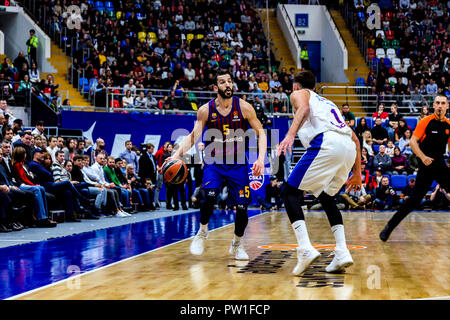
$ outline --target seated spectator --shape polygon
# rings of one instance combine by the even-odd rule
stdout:
[[[127,90],[125,96],[122,97],[122,104],[123,108],[133,108],[134,106],[134,96],[133,98],[131,90]]]
[[[399,204],[399,205],[403,205],[404,202],[413,195],[415,186],[416,179],[413,177],[411,177],[408,182],[408,184],[402,191],[400,195]],[[419,205],[419,209],[420,208],[427,202],[424,197]]]
[[[360,144],[362,145],[363,139],[363,134],[365,131],[369,131],[370,133],[370,129],[367,123],[367,119],[365,117],[361,117],[363,118],[360,118],[357,125],[355,129],[355,133],[360,140]]]
[[[107,182],[105,178],[105,172],[103,168],[106,164],[106,160],[104,154],[100,153],[95,157],[95,162],[92,166],[88,167],[88,156],[83,157],[84,165],[82,170],[92,181],[101,185],[108,190],[108,196],[111,201],[107,202],[112,206],[110,208],[116,217],[127,217],[132,216],[124,211],[122,204],[120,201],[119,191],[116,189],[116,185],[112,182]]]
[[[381,119],[381,123],[387,122],[389,117],[388,113],[384,111],[384,104],[380,104],[377,108],[377,111],[372,114],[372,118],[374,122],[375,122],[377,118],[379,118]]]
[[[395,175],[399,175],[399,174],[403,175],[407,175],[407,157],[401,153],[400,149],[396,146],[394,149],[394,156],[390,159],[392,159],[392,174]]]
[[[381,184],[377,187],[375,192],[374,207],[376,209],[386,210],[390,210],[392,209],[397,197],[395,190],[389,185],[389,178],[385,176],[381,179]]]
[[[362,186],[365,188],[367,188],[370,183],[370,174],[369,170],[366,169],[366,166],[367,164],[365,160],[362,160],[361,163],[361,170]]]
[[[413,154],[413,153],[412,149],[410,145],[410,141],[412,133],[411,128],[410,130],[409,128],[405,130],[403,136],[400,138],[398,146],[399,146],[401,153],[405,155],[406,156]]]
[[[346,103],[342,105],[342,109],[341,112],[344,118],[346,124],[353,130],[355,130],[355,119],[356,119],[354,115],[350,110],[350,108],[348,104]],[[364,120],[366,119],[364,118],[363,118]]]
[[[29,163],[32,159],[32,146],[33,148],[32,141],[33,137],[31,133],[31,131],[22,131],[20,135],[20,139],[13,143],[12,147],[14,148],[21,147],[25,149],[26,153],[25,163]]]
[[[146,99],[147,105],[146,103],[146,108],[149,109],[159,109],[158,104],[158,102],[156,98],[154,97],[152,92],[150,91],[148,91]]]
[[[371,202],[372,197],[371,195],[366,193],[365,188],[362,186],[360,190],[346,190],[345,193],[340,194],[341,197],[344,201],[349,207],[349,209],[366,209],[366,206],[370,204]]]
[[[375,167],[381,167],[382,171],[382,173],[386,175],[390,175],[392,174],[391,169],[392,165],[392,161],[391,157],[386,154],[385,151],[386,147],[384,145],[380,145],[379,149],[379,153],[374,157],[374,163],[373,163]]]
[[[390,141],[395,139],[395,131],[398,126],[398,122],[402,117],[398,111],[398,105],[394,103],[391,106],[391,112],[389,115],[388,121],[385,122],[385,127],[388,133],[388,137]]]
[[[265,192],[265,198],[258,196],[257,202],[261,205],[261,209],[267,210],[272,208],[276,210],[282,207],[283,201],[281,196],[282,186],[283,186],[282,182],[279,182],[276,177],[270,177],[270,184],[266,185]]]
[[[37,222],[36,222],[38,227],[56,227],[56,222],[48,218],[49,214],[47,204],[46,193],[44,187],[38,185],[31,181],[35,177],[30,174],[24,163],[26,156],[26,152],[24,148],[20,147],[17,147],[13,150],[11,162],[12,166],[12,172],[14,176],[15,180],[19,184],[21,189],[24,190],[32,191],[34,195],[35,206],[34,206]]]
[[[388,140],[386,147],[386,149],[385,153],[391,157],[395,156],[394,155],[394,148],[395,146],[392,140]]]
[[[426,117],[426,116],[430,115],[429,113],[429,109],[427,105],[423,105],[425,106],[422,106],[419,117],[418,118],[419,121]]]
[[[444,189],[439,186],[441,185],[437,184],[434,190],[430,196],[430,200],[431,204],[433,210],[443,210],[448,211],[450,208],[450,193]]]
[[[371,130],[372,138],[373,143],[376,144],[381,145],[387,143],[388,138],[388,134],[386,129],[382,126],[382,119],[378,116],[375,121],[375,125],[374,126]]]
[[[374,156],[374,152],[372,147],[373,141],[371,131],[365,131],[363,134],[363,147],[366,148],[367,151],[370,156]]]
[[[32,63],[31,69],[29,71],[30,78],[30,82],[37,85],[41,80],[40,78],[40,74],[39,70],[36,65],[36,63]]]
[[[406,120],[403,118],[399,120],[399,123],[397,128],[395,131],[395,139],[397,143],[404,134],[404,132],[408,129],[412,130],[411,129],[407,124]]]
[[[139,95],[135,100],[135,106],[138,108],[142,108],[146,109],[148,104],[147,99],[145,96],[145,92],[140,90]]]
[[[136,175],[133,164],[128,164],[126,168],[126,178],[131,186],[132,190],[138,191],[139,195],[144,206],[139,210],[145,211],[149,210],[152,211],[156,209],[153,203],[154,193],[153,191],[155,187],[150,181],[142,181],[140,177]]]
[[[107,162],[103,169],[105,173],[105,177],[108,181],[112,182],[115,186],[115,189],[119,191],[121,194],[122,203],[124,203],[126,207],[131,207],[131,201],[130,203],[131,196],[131,192],[127,183],[125,184],[121,183],[121,182],[118,178],[115,171],[116,166],[115,165],[115,158],[111,156],[107,157]]]

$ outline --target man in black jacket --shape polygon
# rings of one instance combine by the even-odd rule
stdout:
[[[144,151],[143,152],[139,160],[139,177],[141,178],[143,183],[147,180],[149,180],[154,184],[156,184],[156,170],[157,170],[156,166],[157,164],[156,160],[153,155],[154,147],[154,145],[150,143],[149,142],[146,146],[146,150]]]

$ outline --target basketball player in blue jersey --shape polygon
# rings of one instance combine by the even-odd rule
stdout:
[[[233,96],[233,80],[231,74],[226,71],[219,71],[215,79],[214,90],[218,93],[217,97],[199,108],[193,130],[182,142],[179,149],[171,158],[181,158],[202,136],[204,129],[208,129],[205,134],[206,145],[204,162],[205,163],[202,187],[205,191],[206,198],[200,209],[201,216],[200,223],[200,229],[190,245],[190,252],[195,255],[199,255],[203,253],[208,233],[208,224],[224,180],[227,184],[229,189],[229,195],[236,206],[236,211],[234,237],[231,244],[229,252],[238,260],[249,260],[248,255],[243,247],[241,239],[248,223],[247,208],[250,202],[250,193],[248,169],[248,165],[245,154],[245,133],[249,126],[254,129],[258,137],[258,156],[252,167],[252,175],[257,176],[264,174],[264,162],[267,146],[267,140],[266,135],[252,105],[237,97]]]
[[[342,215],[337,207],[334,197],[346,182],[348,190],[359,190],[361,186],[361,156],[359,140],[355,134],[346,124],[339,110],[334,103],[316,94],[313,90],[315,86],[315,75],[310,71],[302,71],[295,75],[293,81],[293,92],[290,97],[294,112],[294,118],[291,126],[284,140],[278,145],[277,154],[286,153],[287,147],[291,150],[297,132],[303,145],[307,150],[290,174],[289,178],[283,193],[283,198],[287,213],[295,233],[298,243],[297,254],[298,262],[292,273],[298,276],[307,269],[315,260],[319,258],[320,254],[311,244],[306,228],[304,215],[300,205],[304,191],[311,193],[318,198],[327,216],[336,241],[336,246],[333,260],[326,268],[326,272],[341,272],[347,267],[352,265],[353,261],[346,244]],[[349,179],[349,173],[353,166],[353,174]]]

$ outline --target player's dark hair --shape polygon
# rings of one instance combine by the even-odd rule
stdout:
[[[218,85],[218,77],[224,75],[228,74],[233,81],[233,77],[232,73],[227,70],[223,69],[219,69],[215,76],[214,75],[213,81],[214,85]]]
[[[436,97],[435,95],[435,101],[437,97],[444,97],[448,100],[449,99],[447,95],[446,94],[441,92],[442,93],[437,93]]]
[[[305,70],[307,71],[302,71],[295,74],[293,79],[294,83],[299,83],[302,88],[307,89],[313,90],[315,87],[315,75],[309,70]]]

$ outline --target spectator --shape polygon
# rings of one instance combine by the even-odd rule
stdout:
[[[405,155],[401,154],[399,147],[395,147],[394,150],[394,155],[392,158],[392,174],[396,175],[400,174],[405,175],[407,175],[407,158]]]
[[[371,156],[368,152],[367,148],[366,147],[362,147],[361,154],[361,158],[365,163],[365,168],[370,172],[368,173],[372,172],[373,166],[373,156]]]
[[[372,117],[374,122],[375,122],[377,118],[379,118],[381,119],[381,123],[383,123],[387,121],[389,117],[388,113],[384,111],[384,104],[380,104],[377,108],[377,111],[373,113]]]
[[[404,188],[400,194],[399,204],[401,205],[409,198],[413,195],[415,186],[416,179],[414,177],[410,177],[408,181],[408,185]],[[425,198],[424,200],[423,198],[419,206],[419,208],[423,206],[426,202]]]
[[[355,132],[357,136],[360,140],[361,146],[362,144],[363,138],[363,134],[365,131],[369,131],[370,134],[370,129],[367,123],[367,119],[365,117],[361,117],[363,118],[360,118],[357,125],[355,129]]]
[[[136,175],[134,171],[134,167],[132,164],[128,164],[126,168],[126,178],[132,189],[132,190],[136,190],[141,198],[144,205],[141,209],[143,212],[148,210],[153,211],[156,209],[153,204],[153,199],[154,195],[153,191],[155,186],[149,181],[143,181],[140,177]]]
[[[30,133],[34,136],[39,135],[44,135],[45,127],[44,121],[41,120],[36,122],[36,126],[34,130]]]
[[[394,103],[391,106],[391,112],[389,115],[389,117],[385,127],[388,133],[388,137],[390,141],[395,139],[395,131],[398,126],[398,121],[403,117],[399,114],[398,109],[398,105]]]
[[[450,208],[450,193],[445,190],[445,189],[441,188],[439,184],[437,184],[434,190],[430,196],[430,200],[431,204],[433,210],[443,210],[448,211]]]
[[[34,63],[33,63],[30,70],[29,71],[30,78],[30,82],[37,85],[41,80],[40,78],[40,74],[39,69],[38,69],[36,64]]]
[[[25,131],[20,134],[20,139],[13,143],[13,149],[19,147],[21,147],[25,149],[26,153],[25,163],[28,164],[32,159],[32,136],[31,131]]]
[[[422,106],[419,117],[418,118],[419,121],[426,117],[426,116],[430,115],[429,113],[429,109],[427,105],[423,105],[425,106]]]
[[[128,183],[125,184],[117,177],[116,170],[115,158],[111,156],[107,157],[107,162],[103,169],[105,173],[105,178],[109,181],[113,183],[115,187],[115,189],[119,191],[121,195],[121,202],[127,207],[131,207],[130,202],[131,196],[131,192],[129,188]]]
[[[354,115],[350,110],[350,108],[348,104],[346,103],[342,105],[342,110],[341,112],[344,118],[345,122],[351,129],[355,131],[355,119],[356,119]]]
[[[135,151],[132,151],[132,147],[133,147],[131,140],[127,140],[125,143],[125,147],[126,149],[121,153],[120,153],[118,157],[123,159],[126,160],[127,164],[131,164],[136,168],[136,172],[139,172],[139,160],[137,155]]]
[[[363,134],[363,147],[366,148],[367,151],[370,156],[374,156],[374,152],[372,147],[373,143],[372,134],[371,136],[371,131],[365,131]]]
[[[44,187],[36,185],[29,179],[34,179],[33,178],[24,163],[26,157],[26,153],[25,149],[19,146],[19,147],[14,148],[11,161],[12,165],[12,171],[15,179],[20,186],[22,190],[32,191],[34,195],[35,206],[34,206],[37,222],[37,227],[56,227],[56,222],[48,218],[49,214],[47,204],[46,195]]]
[[[125,96],[122,97],[122,104],[123,108],[133,108],[134,106],[134,96],[133,98],[131,90],[127,90]]]
[[[385,153],[391,157],[395,156],[394,155],[394,148],[395,146],[393,142],[394,141],[388,140],[386,147],[386,149]]]
[[[390,156],[388,156],[385,152],[386,147],[384,145],[380,145],[379,149],[379,153],[374,157],[374,166],[377,167],[381,167],[383,174],[389,175],[393,174],[391,172],[392,160]]]
[[[401,153],[407,156],[413,154],[412,148],[410,146],[410,141],[412,133],[411,129],[406,129],[403,135],[401,138],[400,138],[398,147],[399,146]]]
[[[158,101],[156,99],[153,95],[151,91],[149,90],[147,95],[146,102],[147,102],[146,107],[148,109],[159,109],[158,106]]]
[[[346,190],[344,193],[340,194],[341,197],[344,201],[349,207],[349,208],[354,210],[357,209],[366,209],[366,206],[370,204],[372,196],[371,195],[366,193],[365,188],[362,186],[360,190]]]
[[[375,125],[374,126],[371,130],[372,138],[373,143],[376,144],[381,145],[387,143],[388,138],[388,134],[386,129],[382,126],[382,119],[378,116],[375,121]]]
[[[77,145],[78,141],[76,139],[72,138],[71,138],[69,139],[68,140],[68,146],[65,147],[61,150],[64,154],[64,160],[67,161],[73,161],[73,158],[75,154],[75,150],[77,149]]]
[[[277,210],[282,207],[283,201],[281,196],[282,188],[282,182],[279,182],[276,177],[272,177],[270,178],[270,182],[267,186],[266,184],[265,193],[265,198],[258,196],[258,203],[261,205],[261,209],[273,209]]]
[[[399,123],[397,128],[395,131],[395,140],[398,142],[403,135],[404,137],[404,134],[407,129],[411,129],[407,124],[406,120],[403,118],[402,117],[399,121]]]
[[[55,154],[59,149],[57,146],[57,137],[53,136],[51,136],[49,145],[46,149],[46,150],[50,155],[52,159],[52,161],[55,161]]]
[[[432,79],[430,79],[430,83],[428,85],[427,83],[426,90],[428,95],[436,95],[438,92],[438,87],[434,80]]]
[[[389,178],[385,176],[381,178],[381,184],[377,187],[375,192],[374,207],[377,209],[385,210],[389,210],[392,209],[396,199],[396,193],[394,189],[389,185]]]

